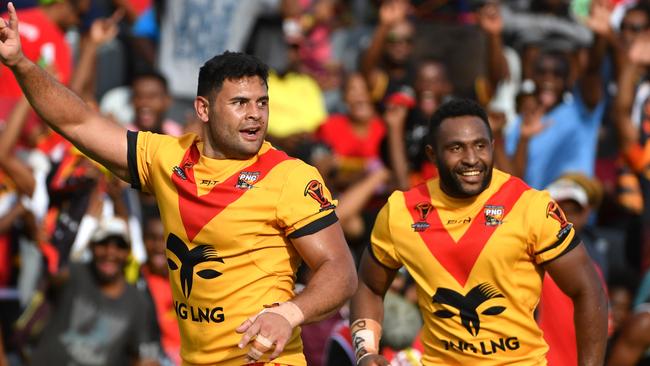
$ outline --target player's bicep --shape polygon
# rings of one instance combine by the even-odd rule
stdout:
[[[574,297],[586,291],[600,286],[598,275],[590,258],[583,244],[580,244],[564,255],[556,259],[546,263],[544,266],[545,269],[553,279],[561,290],[570,297]]]
[[[328,261],[336,261],[342,265],[353,266],[352,258],[339,223],[336,222],[314,233],[292,238],[291,240],[294,247],[308,266],[312,269],[316,269],[324,263]]]
[[[131,182],[128,169],[127,150],[127,130],[122,126],[98,115],[90,118],[82,124],[75,126],[74,130],[67,136],[76,147],[89,157],[103,165],[115,175],[127,182]]]

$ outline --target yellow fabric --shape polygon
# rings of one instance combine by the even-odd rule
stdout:
[[[266,176],[252,183],[253,187],[242,191],[242,195],[209,221],[190,242],[183,223],[177,188],[172,180],[174,167],[180,165],[184,155],[197,137],[191,134],[178,138],[139,131],[137,142],[137,164],[139,177],[143,190],[152,192],[158,200],[167,240],[167,255],[170,262],[170,280],[182,339],[181,355],[185,365],[241,365],[248,348],[241,350],[236,346],[242,336],[234,330],[248,318],[262,310],[264,305],[293,299],[295,274],[300,258],[287,235],[332,213],[333,206],[325,209],[305,191],[310,180],[322,181],[316,169],[296,159],[284,160],[273,167]],[[193,170],[201,202],[207,201],[206,195],[214,186],[234,175],[238,176],[257,160],[257,156],[247,161],[210,159],[202,155]],[[183,261],[169,248],[171,233],[181,239],[189,251],[202,244],[210,246],[224,262],[208,261],[196,264],[191,275],[192,292],[185,296],[181,279]],[[298,366],[305,364],[300,337],[300,328],[296,328],[283,353],[273,362]],[[258,156],[273,148],[265,142]],[[222,273],[217,277],[206,279],[205,274]],[[324,188],[324,196],[333,203],[329,192]],[[202,144],[198,142],[198,151],[202,151]],[[268,353],[260,361],[268,361]]]
[[[271,72],[268,79],[269,108],[271,112],[269,118],[268,132],[270,136],[282,138],[298,133],[309,132],[314,132],[327,116],[323,96],[319,87],[315,80],[306,74],[290,73],[281,78],[275,73]]]
[[[554,259],[567,251],[575,235],[573,228],[565,223],[563,229],[560,221],[547,214],[551,199],[547,192],[542,192],[527,188],[505,215],[480,252],[463,285],[448,271],[443,262],[450,259],[436,256],[413,227],[414,220],[405,202],[404,192],[394,192],[379,214],[371,237],[371,248],[376,259],[385,266],[392,268],[406,267],[417,283],[418,303],[425,323],[422,335],[424,348],[423,365],[497,365],[509,363],[520,365],[546,365],[545,355],[548,348],[532,315],[540,297],[543,274],[541,263]],[[511,177],[495,169],[489,188],[473,200],[451,199],[441,191],[438,179],[427,181],[426,186],[431,196],[431,203],[440,215],[440,228],[433,224],[425,230],[446,230],[454,241],[452,261],[467,254],[466,248],[458,242],[474,221],[478,220],[479,230],[485,230],[485,202]],[[444,294],[453,302],[454,296],[477,314],[479,323],[461,323],[459,308],[442,301],[434,302],[435,294]],[[489,298],[471,303],[470,298],[481,290]],[[443,245],[439,240],[431,245]]]

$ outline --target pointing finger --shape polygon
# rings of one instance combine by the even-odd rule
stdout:
[[[18,31],[18,19],[14,5],[11,1],[10,3],[9,1],[8,6],[9,22],[9,26],[12,30],[17,31]]]

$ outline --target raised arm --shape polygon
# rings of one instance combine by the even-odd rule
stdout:
[[[16,104],[9,116],[4,130],[0,135],[0,169],[6,173],[16,185],[16,189],[20,194],[31,197],[35,189],[36,183],[33,173],[24,162],[16,157],[13,150],[23,128],[30,109],[29,104],[23,97]]]
[[[381,331],[380,326],[383,320],[384,312],[383,302],[385,294],[393,280],[397,271],[384,266],[374,259],[367,249],[363,255],[359,270],[359,284],[356,292],[352,298],[350,320],[358,365],[371,366],[382,366],[390,364],[384,358],[378,355],[378,348]]]
[[[607,336],[607,300],[596,271],[582,243],[568,253],[550,262],[545,268],[562,291],[571,298],[574,306],[574,319],[578,352],[578,365],[582,366],[593,365],[603,365]]]
[[[504,49],[502,39],[503,22],[498,3],[491,1],[482,6],[477,13],[478,17],[478,24],[485,34],[487,39],[486,46],[488,79],[490,83],[491,92],[494,93],[499,83],[509,77],[509,68],[504,53]]]
[[[8,3],[9,21],[0,20],[0,61],[12,70],[25,95],[36,112],[54,129],[70,141],[85,154],[102,164],[123,180],[129,181],[127,158],[127,145],[126,130],[95,112],[76,95],[53,78],[45,71],[26,58],[22,52],[18,30],[18,19],[13,3]]]
[[[239,347],[243,347],[256,336],[253,347],[263,353],[275,347],[270,359],[278,357],[286,345],[292,333],[292,329],[301,324],[316,322],[325,318],[330,315],[344,304],[354,292],[357,284],[353,259],[349,250],[339,223],[337,222],[313,234],[303,236],[292,240],[295,248],[312,271],[312,275],[309,282],[303,291],[290,301],[284,303],[244,322],[236,331],[244,333]],[[270,343],[266,344],[259,338],[265,338]]]

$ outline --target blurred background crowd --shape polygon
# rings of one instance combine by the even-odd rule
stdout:
[[[367,244],[374,217],[393,189],[405,190],[438,173],[424,155],[429,118],[442,102],[457,97],[473,98],[487,108],[495,137],[495,167],[522,178],[535,189],[549,189],[581,236],[608,289],[610,304],[609,365],[650,364],[650,79],[650,0],[16,0],[24,53],[108,117],[130,129],[169,134],[200,133],[200,123],[192,112],[199,66],[213,56],[226,50],[253,53],[269,64],[270,120],[267,137],[275,146],[317,167],[339,203],[336,211],[357,261]],[[0,365],[77,365],[180,364],[177,314],[184,312],[173,301],[167,278],[164,233],[154,198],[130,189],[49,129],[29,107],[9,69],[0,69]],[[399,273],[387,296],[382,351],[396,365],[419,365],[420,346],[416,289],[408,273]],[[570,303],[548,278],[537,314],[550,347],[549,365],[577,365]],[[345,308],[329,320],[302,327],[308,365],[354,365]],[[303,284],[310,279],[307,269],[298,274]]]

